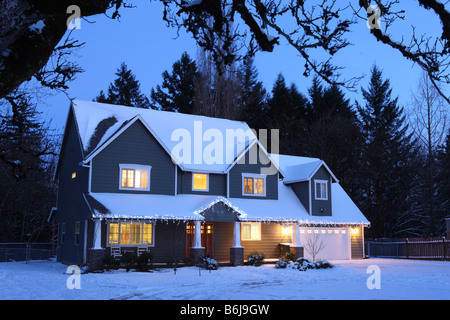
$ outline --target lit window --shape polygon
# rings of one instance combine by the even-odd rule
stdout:
[[[192,190],[204,191],[208,191],[209,187],[208,182],[208,174],[194,173],[193,174]]]
[[[328,181],[324,180],[315,180],[315,199],[318,200],[327,200],[328,198]]]
[[[150,188],[150,174],[151,166],[132,165],[120,164],[120,189],[125,190],[137,190],[148,191]]]
[[[150,223],[141,223],[122,222],[118,223],[109,223],[109,244],[131,245],[146,244],[153,244],[153,225]]]
[[[71,176],[73,180],[74,179],[76,178],[76,172],[73,172]]]
[[[261,240],[261,224],[259,223],[242,223],[242,240]]]
[[[253,175],[247,174],[243,176],[243,195],[250,195],[265,196],[265,176],[259,175]]]

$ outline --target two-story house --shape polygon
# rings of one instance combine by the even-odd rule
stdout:
[[[311,246],[319,241],[324,245],[318,257],[324,259],[359,259],[364,257],[363,229],[370,224],[339,184],[338,180],[321,159],[269,154],[251,129],[243,122],[208,117],[74,100],[70,107],[55,177],[59,184],[57,205],[51,216],[57,228],[57,246],[58,260],[68,264],[98,266],[105,253],[119,257],[127,250],[138,254],[147,249],[153,253],[155,262],[165,262],[177,260],[193,261],[199,256],[209,255],[219,261],[240,265],[252,251],[263,252],[268,259],[277,258],[283,249],[291,250],[299,256],[310,257]]]

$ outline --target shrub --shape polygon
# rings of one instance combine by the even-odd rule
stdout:
[[[315,269],[324,269],[331,268],[334,266],[331,263],[325,260],[319,260],[321,261],[317,261],[314,265],[315,265]]]
[[[109,255],[104,256],[102,259],[103,268],[108,271],[112,269],[115,270],[119,268],[120,261],[115,258],[111,255],[107,254]]]
[[[128,272],[133,268],[137,258],[136,254],[135,254],[131,252],[127,252],[123,254],[120,260],[121,264],[122,262],[125,267],[127,273]]]
[[[262,264],[265,257],[263,253],[254,252],[248,256],[248,263],[251,265],[255,266],[259,266]]]
[[[143,251],[136,259],[136,269],[139,271],[148,271],[150,268],[152,263],[153,257],[153,253],[150,251]]]
[[[288,262],[284,261],[286,260],[281,259],[276,263],[275,267],[278,268],[286,268],[288,266]]]
[[[211,257],[206,257],[199,259],[199,261],[196,265],[207,270],[217,270],[219,266],[218,262],[216,260]]]

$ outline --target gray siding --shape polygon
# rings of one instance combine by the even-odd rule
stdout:
[[[226,222],[214,222],[214,235],[213,239],[214,247],[214,251],[213,258],[219,261],[230,261],[230,248],[233,244],[234,223]]]
[[[92,173],[91,192],[114,193],[160,194],[175,195],[175,166],[170,157],[164,149],[140,121],[137,121],[126,130],[113,141],[94,158],[92,162]],[[150,177],[150,191],[141,191],[119,190],[120,174],[119,164],[131,164],[148,165],[152,166]]]
[[[311,201],[312,207],[311,214],[314,216],[331,216],[332,212],[331,197],[332,197],[331,190],[331,177],[329,173],[322,165],[314,175],[311,180]],[[315,200],[315,185],[314,180],[328,180],[328,200]]]
[[[87,219],[90,219],[90,212],[83,197],[83,193],[88,191],[88,183],[89,169],[80,165],[82,158],[82,153],[79,139],[72,111],[70,109],[62,147],[60,157],[59,169],[57,174],[58,180],[58,193],[57,206],[58,210],[54,221],[58,223],[59,230],[57,243],[58,247],[58,260],[67,264],[72,264],[81,265],[83,262],[85,231],[85,224]],[[80,220],[80,240],[79,244],[75,244],[75,222]],[[65,242],[61,244],[61,229],[62,223],[66,223]],[[76,178],[72,179],[72,172],[76,172]]]
[[[249,153],[254,152],[254,148],[257,148],[257,145],[253,145],[252,150],[249,150],[243,158],[246,161],[243,163],[238,163],[242,161],[239,161],[229,172],[229,198],[238,198],[267,199],[278,199],[278,173],[271,175],[267,175],[266,180],[266,197],[256,196],[243,196],[242,183],[242,173],[249,173],[260,174],[262,168],[269,168],[271,165],[270,161],[268,164],[262,164],[268,162],[269,160],[266,155],[262,155],[262,159],[259,151],[258,154],[256,163],[251,164],[249,158]]]
[[[205,222],[231,222],[238,221],[237,214],[237,213],[232,210],[227,206],[224,204],[219,202],[213,206],[204,211],[203,215],[205,218]]]
[[[226,196],[226,188],[227,178],[226,174],[215,174],[209,173],[209,191],[196,191],[192,190],[192,172],[187,172],[179,171],[177,179],[178,179],[178,193],[187,194],[212,195]]]
[[[294,192],[307,211],[308,213],[309,211],[310,204],[309,200],[310,198],[309,191],[309,181],[302,181],[304,182],[299,182],[290,184],[291,187]]]

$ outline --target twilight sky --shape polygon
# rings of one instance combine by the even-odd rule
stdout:
[[[120,21],[109,19],[104,14],[87,18],[91,23],[81,19],[81,29],[73,31],[72,36],[81,42],[86,42],[85,46],[74,53],[73,58],[85,71],[72,82],[68,91],[69,97],[85,100],[91,100],[102,90],[106,90],[115,77],[114,73],[121,63],[125,62],[140,82],[142,92],[149,96],[151,89],[162,82],[161,73],[166,70],[170,71],[174,62],[179,59],[185,50],[194,60],[197,55],[197,47],[195,41],[187,34],[183,32],[177,38],[177,30],[167,27],[162,19],[162,4],[158,1],[141,1],[132,9],[122,9]],[[350,78],[354,76],[366,75],[358,87],[358,92],[354,93],[344,90],[348,98],[363,103],[360,87],[367,88],[371,65],[375,64],[383,70],[383,76],[390,79],[394,97],[398,96],[400,105],[407,107],[412,91],[416,85],[420,74],[420,69],[404,58],[399,53],[376,41],[370,34],[365,22],[361,20],[352,27],[352,32],[346,37],[353,45],[344,49],[336,55],[334,64],[346,67],[342,72],[344,78]],[[304,62],[292,48],[282,41],[272,53],[258,52],[255,58],[255,64],[259,72],[259,78],[264,84],[267,90],[271,91],[274,81],[279,73],[283,74],[288,85],[295,83],[300,91],[306,95],[313,76],[306,78],[302,75]],[[417,2],[407,2],[410,7],[405,8],[409,18],[405,21],[398,21],[396,29],[391,32],[399,40],[404,33],[407,42],[411,33],[411,24],[418,28],[416,32],[439,36],[441,30],[436,18],[428,11],[418,7]],[[62,130],[66,119],[69,106],[69,98],[63,93],[46,98],[39,106],[46,119],[51,119],[53,127]]]

